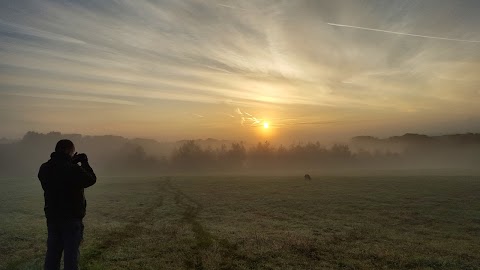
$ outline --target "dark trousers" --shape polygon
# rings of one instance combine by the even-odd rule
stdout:
[[[47,250],[44,267],[45,270],[56,270],[60,269],[60,263],[63,251],[64,254],[64,270],[78,270],[78,263],[80,254],[79,249],[81,241],[83,238],[83,224],[82,219],[76,218],[77,219],[72,218],[70,219],[47,219],[48,236],[47,243]]]

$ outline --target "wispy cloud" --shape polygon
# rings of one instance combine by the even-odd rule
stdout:
[[[242,123],[246,126],[262,124],[264,115],[275,115],[271,125],[308,125],[375,118],[377,114],[391,116],[413,111],[440,116],[445,114],[445,104],[459,108],[463,113],[480,114],[475,102],[480,102],[478,74],[480,70],[478,2],[468,0],[453,4],[447,1],[426,0],[418,1],[397,1],[378,6],[378,1],[277,1],[271,0],[249,1],[149,1],[145,0],[65,1],[46,0],[42,1],[12,1],[0,9],[0,93],[11,98],[0,99],[0,104],[12,124],[22,119],[22,113],[15,111],[22,99],[41,98],[43,103],[74,100],[86,104],[115,104],[122,108],[108,115],[114,120],[130,114],[130,121],[170,121],[169,130],[184,130],[183,122],[168,119],[167,115],[181,115],[187,121],[202,123],[212,121],[213,116],[229,110],[242,109],[222,116],[218,123]],[[184,114],[185,106],[199,115]],[[339,31],[340,28],[359,31]],[[392,38],[395,35],[408,38]],[[39,112],[39,124],[43,117]]]
[[[0,93],[0,95],[8,95],[28,97],[41,98],[50,99],[54,99],[76,101],[84,101],[100,103],[116,104],[123,105],[138,105],[140,104],[130,101],[116,99],[106,98],[91,96],[81,95],[83,96],[73,95],[56,94],[36,93]]]
[[[264,121],[252,115],[251,114],[241,110],[240,108],[236,108],[236,112],[239,116],[241,121],[241,125],[248,124],[251,126],[256,126],[262,123]]]
[[[205,116],[199,114],[193,113],[192,115],[198,118],[204,118]]]
[[[80,44],[87,44],[80,40],[63,35],[50,32],[32,27],[10,23],[0,19],[0,28],[4,31],[2,32],[12,34],[19,33],[23,33],[21,34],[32,36],[49,40],[56,41],[71,43]]]

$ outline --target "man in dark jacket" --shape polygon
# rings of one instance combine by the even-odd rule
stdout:
[[[83,238],[83,224],[82,220],[86,213],[86,201],[84,195],[84,189],[91,186],[96,183],[96,176],[93,171],[88,162],[88,157],[84,154],[76,154],[74,144],[69,140],[60,140],[56,145],[55,152],[51,153],[51,157],[49,161],[41,165],[38,176],[44,191],[44,196],[45,204],[44,209],[47,222],[48,235],[47,244],[47,251],[45,261],[45,269],[60,269],[60,263],[63,251],[64,255],[64,270],[78,269],[79,249],[80,243]],[[81,162],[81,166],[77,165]]]

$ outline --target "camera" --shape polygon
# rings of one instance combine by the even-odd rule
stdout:
[[[83,163],[88,161],[88,158],[86,154],[84,153],[79,153],[81,154],[75,153],[73,157],[72,158],[72,162],[75,163],[81,162]]]

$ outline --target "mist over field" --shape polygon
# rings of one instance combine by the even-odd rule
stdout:
[[[71,139],[76,144],[76,151],[88,153],[92,163],[99,174],[115,176],[133,175],[138,176],[146,175],[197,174],[233,174],[237,173],[250,174],[266,173],[276,175],[284,174],[288,175],[305,173],[324,174],[332,173],[341,174],[355,174],[363,171],[378,172],[391,170],[402,171],[429,171],[433,173],[461,172],[466,173],[479,173],[480,151],[480,134],[473,133],[437,136],[431,136],[415,134],[406,134],[382,139],[370,136],[357,136],[344,143],[324,144],[318,141],[301,143],[275,144],[268,141],[258,142],[249,142],[221,140],[212,138],[171,142],[160,142],[150,139],[130,139],[116,135],[90,136],[78,134],[63,134],[59,132],[52,132],[45,134],[34,132],[28,132],[19,140],[0,143],[0,171],[2,176],[17,176],[34,175],[40,164],[48,160],[56,142],[65,138]]]

